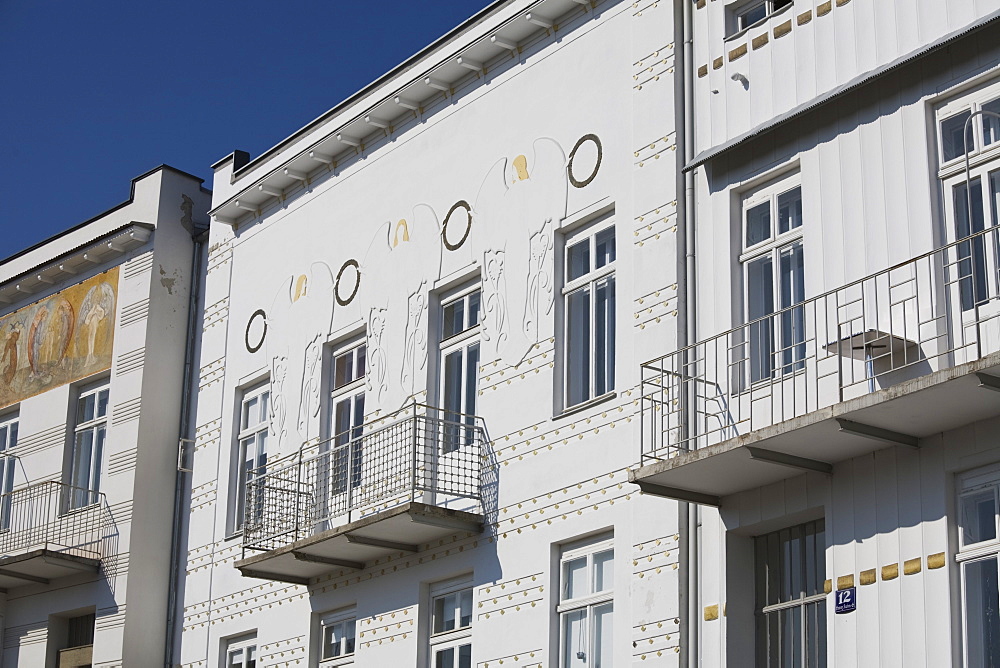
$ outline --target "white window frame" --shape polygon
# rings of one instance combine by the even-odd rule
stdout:
[[[563,370],[562,378],[563,394],[563,411],[596,402],[614,393],[616,385],[617,365],[617,283],[616,276],[617,254],[617,233],[614,218],[610,217],[567,234],[563,240],[562,306],[563,310],[562,346]],[[571,404],[570,395],[570,299],[573,294],[585,288],[590,288],[589,347],[589,384],[585,398]],[[596,305],[598,284],[609,279],[614,281],[614,307],[609,319],[609,325],[614,332],[613,345],[604,344],[613,366],[611,375],[606,380],[605,390],[598,395],[595,385],[597,366],[596,351]],[[572,280],[568,278],[570,248],[585,240],[589,240],[591,268],[589,272]],[[608,229],[615,231],[615,258],[600,268],[594,268],[596,256],[596,238]]]
[[[464,421],[473,426],[478,406],[478,381],[481,362],[481,343],[480,339],[482,314],[481,285],[477,282],[450,294],[441,300],[440,335],[438,372],[439,404],[443,419],[451,421]],[[452,411],[445,405],[447,395],[446,388],[447,379],[446,362],[448,356],[461,351],[462,375],[461,385],[462,389],[461,410],[453,411],[459,415],[448,417]],[[446,309],[459,301],[464,302],[462,330],[446,337],[444,327],[444,320]],[[441,446],[442,454],[447,454],[469,444],[474,437],[469,433],[462,438],[454,438],[459,432],[454,428],[447,428]],[[470,325],[470,297],[478,294],[480,298],[475,323]],[[469,359],[470,349],[475,346],[479,347],[475,369],[470,369]],[[470,395],[472,399],[473,406],[468,405]]]
[[[68,497],[66,501],[66,509],[70,511],[91,506],[98,502],[103,468],[104,453],[106,446],[111,409],[110,398],[110,379],[105,379],[81,388],[76,397],[73,432],[71,437],[70,452],[67,475],[68,489]],[[89,454],[87,458],[86,468],[87,486],[77,485],[78,469],[78,437],[88,432],[92,434]],[[94,406],[94,416],[88,420],[83,419],[81,412],[81,403],[93,396]],[[99,414],[102,394],[104,398],[104,414]],[[103,441],[100,435],[103,430]]]
[[[964,113],[975,113],[983,109],[984,105],[1000,102],[1000,81],[994,80],[962,94],[939,106],[935,114],[935,131],[938,161],[940,166],[940,177],[945,178],[955,172],[964,173],[965,164],[964,153],[959,153],[956,157],[945,160],[943,123]],[[972,137],[969,154],[970,166],[976,166],[1000,157],[1000,136],[988,145],[985,144],[984,123],[993,118],[981,115],[976,117],[970,125]]]
[[[968,600],[966,582],[966,570],[970,564],[996,559],[1000,569],[1000,464],[994,464],[959,475],[956,486],[957,500],[956,512],[958,516],[955,523],[958,534],[957,544],[959,548],[954,558],[960,570],[961,608],[961,625],[963,656],[963,665],[970,666],[970,645],[968,637]],[[994,534],[993,538],[966,545],[965,541],[964,518],[962,503],[965,498],[976,496],[992,491],[994,507]]]
[[[342,666],[354,664],[358,644],[357,639],[357,623],[356,610],[354,606],[326,613],[319,619],[319,646],[317,654],[319,658],[319,668],[336,668]],[[354,633],[351,639],[355,643],[350,652],[344,651],[340,655],[329,657],[324,656],[327,629],[343,625],[345,629],[353,624]],[[340,642],[346,643],[346,632]]]
[[[270,385],[268,380],[247,388],[242,392],[238,417],[238,426],[236,446],[236,457],[234,469],[233,520],[234,533],[242,531],[246,522],[246,494],[251,471],[267,465],[270,419]],[[259,422],[244,425],[244,415],[250,402],[256,400],[258,407],[265,396],[266,406],[263,410],[264,414]],[[247,467],[248,457],[246,442],[252,438],[255,449],[252,459],[253,467]],[[263,433],[263,444],[259,438]],[[259,512],[264,512],[262,506]]]
[[[732,3],[729,9],[730,17],[730,29],[728,32],[728,37],[735,37],[756,26],[761,25],[776,13],[793,5],[793,0],[781,7],[775,8],[776,0],[749,0],[751,1],[740,3]],[[753,10],[761,6],[765,6],[765,13],[763,17],[751,23],[743,24],[743,17]]]
[[[450,649],[456,649],[454,668],[459,668],[457,650],[464,645],[473,645],[473,632],[475,613],[475,601],[472,576],[468,575],[432,584],[429,591],[428,638],[428,660],[430,668],[435,668],[438,653]],[[435,632],[436,614],[436,601],[450,595],[456,595],[456,606],[454,610],[456,625],[454,629],[439,632]],[[468,594],[470,602],[470,620],[468,626],[458,626],[461,621],[461,604],[462,594]],[[471,666],[476,665],[473,659]]]
[[[615,573],[614,534],[606,534],[563,546],[559,563],[559,596],[556,608],[559,629],[558,662],[559,668],[568,668],[565,661],[566,649],[566,621],[571,614],[586,610],[586,649],[578,650],[585,653],[587,665],[594,665],[591,660],[595,654],[595,624],[596,618],[595,609],[608,603],[612,604],[611,618],[613,623],[614,582],[607,588],[599,592],[593,592],[596,573],[594,566],[594,557],[611,551],[612,568],[613,575]],[[571,598],[564,598],[569,581],[567,577],[567,568],[568,564],[581,558],[586,558],[586,571],[589,590],[587,595]],[[612,651],[614,647],[614,637],[612,633]],[[600,668],[611,668],[609,665]]]
[[[258,648],[256,632],[224,640],[223,660],[225,668],[256,668],[261,665]],[[233,662],[233,655],[238,652],[242,652],[241,663],[237,664]],[[247,663],[248,659],[254,663]],[[252,656],[247,656],[248,653],[252,653]]]
[[[328,404],[325,441],[331,448],[346,447],[349,454],[347,461],[347,477],[344,489],[339,489],[340,483],[336,480],[331,481],[335,494],[358,487],[361,483],[362,469],[363,464],[361,446],[365,421],[366,377],[369,364],[367,342],[364,337],[354,337],[331,349],[327,389]],[[335,387],[337,359],[347,355],[351,356],[351,375],[357,376],[343,385]],[[349,428],[344,432],[336,431],[336,414],[337,404],[346,400],[350,401]],[[365,351],[365,364],[363,372],[358,373],[358,356],[361,349]],[[338,445],[337,441],[343,433],[348,433],[347,442]],[[358,402],[361,402],[361,411],[360,422],[357,421]]]
[[[11,452],[17,445],[19,425],[19,411],[10,411],[0,416],[0,531],[4,531],[10,528],[13,484],[17,461],[16,455]]]
[[[739,231],[741,252],[738,259],[743,283],[743,323],[749,323],[760,318],[750,318],[750,265],[770,255],[771,261],[772,315],[782,311],[781,300],[780,261],[784,253],[798,246],[804,255],[805,250],[804,241],[805,213],[803,209],[801,225],[779,233],[778,203],[779,197],[799,189],[801,206],[805,209],[800,172],[781,177],[763,186],[743,195],[741,202]],[[760,378],[752,379],[754,351],[750,340],[751,332],[747,332],[748,339],[745,343],[748,353],[746,363],[748,367],[744,374],[747,387],[753,384],[769,382],[773,379],[801,371],[804,367],[805,352],[791,351],[791,360],[786,364],[777,360],[776,356],[788,351],[782,338],[777,316],[770,322],[771,338],[770,362],[772,372]],[[748,244],[748,212],[758,206],[767,202],[770,208],[770,236],[759,242]],[[808,332],[802,331],[802,342],[792,344],[798,349],[808,338]],[[803,275],[803,299],[805,297]],[[790,307],[802,302],[793,302]]]

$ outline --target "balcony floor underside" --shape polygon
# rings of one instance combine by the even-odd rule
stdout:
[[[56,579],[82,573],[97,573],[101,564],[98,558],[75,555],[46,548],[41,548],[19,554],[0,557],[0,589],[6,590],[34,584],[45,585]]]
[[[324,531],[273,550],[258,553],[236,562],[235,566],[245,576],[307,585],[310,580],[339,569],[362,569],[366,562],[393,554],[417,551],[422,544],[464,532],[481,533],[483,529],[483,515],[412,502]]]
[[[945,369],[733,438],[667,459],[657,460],[630,472],[630,479],[648,493],[710,505],[719,505],[723,497],[799,475],[806,471],[830,469],[830,465],[891,446],[906,447],[919,446],[919,440],[974,422],[1000,415],[1000,354],[994,353],[976,361]]]

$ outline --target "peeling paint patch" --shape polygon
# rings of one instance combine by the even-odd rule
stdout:
[[[178,275],[175,270],[170,278],[161,264],[159,267],[160,279],[161,285],[167,290],[168,294],[173,295],[173,290],[178,279]]]

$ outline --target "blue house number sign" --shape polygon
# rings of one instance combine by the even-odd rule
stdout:
[[[852,612],[856,610],[856,587],[846,588],[835,592],[835,614],[842,614]]]

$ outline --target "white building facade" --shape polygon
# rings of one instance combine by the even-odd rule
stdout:
[[[179,664],[186,666],[566,666],[677,665],[681,651],[678,512],[675,501],[641,495],[627,477],[639,453],[639,363],[677,345],[677,157],[674,124],[674,8],[671,3],[557,0],[498,2],[254,161],[239,151],[216,164],[207,273]]]
[[[1000,61],[997,2],[898,0],[699,2],[686,3],[693,127],[685,168],[690,189],[690,319],[687,344],[643,366],[643,459],[631,476],[645,491],[692,503],[692,525],[699,527],[689,592],[698,624],[691,645],[702,665],[821,665],[990,666],[1000,663],[997,510],[998,348],[996,230],[1000,208]]]
[[[183,382],[189,329],[189,303],[198,230],[205,227],[210,196],[196,177],[163,166],[134,179],[129,201],[0,262],[0,450],[0,616],[3,640],[2,665],[60,667],[162,665],[167,634],[176,460],[184,396]]]

